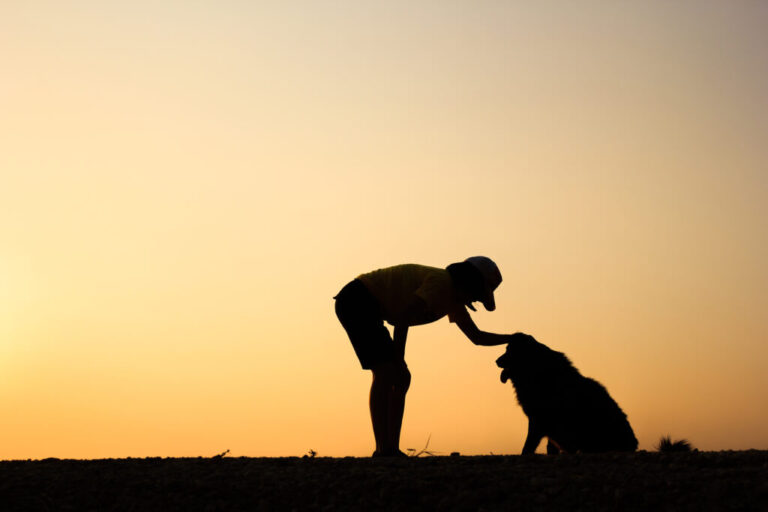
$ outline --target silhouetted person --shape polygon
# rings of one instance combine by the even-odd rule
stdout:
[[[410,385],[411,375],[404,360],[405,344],[409,327],[433,322],[447,315],[474,344],[485,346],[507,344],[507,337],[479,330],[468,313],[467,307],[474,311],[473,302],[480,301],[489,312],[495,309],[494,291],[503,280],[498,268],[490,258],[476,255],[460,263],[451,264],[446,269],[414,264],[405,264],[382,269],[361,275],[346,285],[336,296],[336,314],[348,334],[363,369],[372,370],[373,378],[370,394],[370,411],[376,446],[373,456],[406,456],[399,449],[400,434],[403,417],[405,397]],[[394,327],[394,337],[384,325],[385,321]]]

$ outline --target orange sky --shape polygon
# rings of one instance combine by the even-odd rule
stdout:
[[[230,449],[234,456],[367,455],[374,449],[366,405],[370,374],[362,371],[333,312],[332,296],[358,273],[406,261],[441,266],[481,253],[497,260],[505,279],[497,293],[497,312],[473,315],[480,328],[495,332],[526,332],[567,355],[584,374],[602,382],[628,415],[643,449],[650,449],[662,434],[688,438],[700,450],[767,448],[768,330],[768,149],[768,6],[759,2],[578,2],[538,2],[528,8],[499,2],[312,2],[285,4],[153,2],[139,0],[121,5],[94,1],[5,3],[0,8],[0,149],[0,411],[0,459],[57,457],[208,456]],[[504,348],[476,348],[445,320],[410,330],[406,357],[414,379],[407,401],[402,448],[421,448],[431,434],[430,448],[440,453],[520,453],[528,424],[509,384],[502,386],[494,361]]]

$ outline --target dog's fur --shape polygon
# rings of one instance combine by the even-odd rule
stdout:
[[[529,419],[528,432],[522,454],[534,453],[542,438],[548,437],[547,453],[575,452],[635,451],[638,442],[624,413],[602,385],[593,379],[582,376],[563,353],[555,351],[538,342],[531,336],[521,333],[512,334],[505,353],[495,361],[503,369],[501,373],[502,384],[510,378],[516,391],[518,402]]]

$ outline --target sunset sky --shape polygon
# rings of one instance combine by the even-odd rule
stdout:
[[[347,281],[366,271],[408,261],[441,267],[477,254],[492,257],[503,273],[495,311],[472,314],[480,329],[501,333],[525,332],[568,356],[584,375],[600,380],[627,414],[643,449],[651,450],[661,435],[687,438],[700,450],[768,448],[768,3],[756,1],[513,2],[487,1],[289,2],[209,1],[31,1],[0,4],[0,459],[211,456],[229,449],[233,456],[370,455],[374,448],[367,405],[371,374],[362,370],[333,310],[333,297]],[[494,362],[504,347],[476,347],[444,319],[409,331],[406,359],[413,374],[401,447],[466,454],[519,454],[528,425],[510,384],[502,385]]]

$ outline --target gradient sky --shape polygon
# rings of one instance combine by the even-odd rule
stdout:
[[[688,438],[700,450],[768,448],[768,145],[768,4],[759,1],[513,2],[391,2],[99,1],[4,2],[0,7],[0,406],[0,458],[167,456],[210,456],[229,449],[234,456],[367,455],[374,449],[367,408],[370,373],[362,371],[333,310],[332,296],[347,282],[364,271],[406,262],[443,266],[479,253],[496,259],[504,277],[495,312],[473,314],[481,329],[503,333],[522,331],[567,354],[582,373],[602,382],[627,414],[643,449],[650,449],[662,434]],[[520,453],[528,425],[509,384],[502,385],[494,362],[504,347],[475,347],[446,319],[410,331],[406,356],[414,378],[406,407],[402,448],[421,448],[469,454]]]

